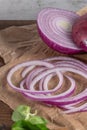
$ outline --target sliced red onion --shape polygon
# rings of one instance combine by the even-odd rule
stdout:
[[[44,91],[46,95],[46,93],[52,93],[58,90],[62,86],[62,83],[63,83],[63,75],[59,72],[58,71],[56,73],[59,79],[59,82],[58,85],[54,89],[46,91],[46,92]],[[39,81],[39,78],[36,80],[36,78],[33,79],[30,84],[28,83],[30,87],[29,87],[30,90],[33,91],[33,90],[35,91],[34,86]],[[40,77],[40,79],[43,79],[41,77],[42,74],[45,73],[45,76],[42,77],[44,77],[47,76],[45,72],[47,72],[47,71],[43,72],[37,76]],[[47,81],[45,85],[47,86]],[[30,80],[27,79],[28,81]],[[44,87],[44,84],[43,87]],[[29,78],[29,77],[28,77]],[[35,82],[34,81],[35,81]],[[39,87],[40,87],[40,86]]]
[[[15,72],[19,69],[23,67],[25,67],[30,66],[31,68],[31,65],[35,66],[33,65],[38,66],[44,66],[49,68],[54,66],[50,63],[48,63],[44,61],[29,61],[31,62],[27,62],[20,64],[19,64],[10,70],[9,74],[8,72],[7,80],[10,86],[14,89],[20,92],[25,92],[23,91],[27,92],[29,90],[23,89],[21,89],[14,85],[11,80],[12,76],[14,73]],[[36,92],[31,92],[34,93]],[[43,91],[42,92],[43,94]],[[38,93],[38,92],[37,91],[37,93]]]
[[[63,95],[63,98],[64,98],[64,94],[67,96],[65,97],[69,96],[74,92],[75,88],[75,81],[71,78],[68,76],[66,76],[69,80],[71,82],[71,86],[70,87],[67,91],[62,93],[62,94],[58,95],[57,98],[58,98],[58,96],[61,98],[62,98],[62,96],[60,95]],[[44,81],[43,87],[45,91],[48,91],[48,85],[47,87],[48,80]],[[56,91],[61,87],[57,88],[56,86],[53,91],[55,92]],[[46,85],[46,86],[45,87],[45,85]],[[51,94],[50,95],[51,97]]]
[[[60,57],[53,57],[55,58],[50,58],[42,60],[31,61],[23,63],[20,64],[12,68],[8,74],[7,79],[9,85],[17,91],[21,92],[24,95],[31,99],[35,100],[42,101],[47,104],[51,105],[55,105],[66,110],[65,112],[67,113],[71,113],[81,111],[87,111],[87,104],[84,104],[78,107],[74,106],[86,100],[87,100],[87,88],[78,94],[77,93],[74,97],[72,94],[74,93],[76,87],[75,84],[75,80],[71,78],[73,77],[68,76],[63,72],[67,72],[68,71],[72,73],[72,72],[79,75],[83,76],[86,80],[87,78],[87,65],[83,63],[82,62],[72,58]],[[20,70],[18,69],[23,68],[22,77],[23,78],[20,83],[19,87],[17,87],[12,83],[11,78],[15,71]],[[65,91],[60,93],[61,94],[57,94],[53,93],[60,90],[58,89],[61,89],[63,83],[64,77],[64,76],[68,79],[71,84],[71,85],[68,90]],[[58,78],[58,84],[52,89],[48,89],[48,83],[51,78],[56,75]],[[38,82],[39,83],[38,88],[40,90],[36,90],[35,87],[35,86]],[[24,87],[25,86],[27,87]]]
[[[78,107],[75,107],[75,105],[79,105],[77,104],[84,102],[80,100],[80,101],[73,103],[65,105],[61,105],[62,108],[69,110],[76,108]],[[85,107],[84,109],[86,109]]]
[[[57,56],[59,57],[52,57],[44,59],[42,60],[45,61],[49,61],[47,62],[52,61],[70,61],[74,63],[74,62],[81,65],[85,66],[86,69],[87,67],[87,65],[79,60],[78,60],[74,58],[62,56]]]
[[[32,71],[31,72],[26,78],[26,87],[29,89],[30,84],[32,81],[34,77],[36,77],[40,72],[40,74],[45,70],[48,68],[44,68],[43,67],[35,69]]]
[[[50,47],[57,51],[68,54],[73,54],[78,53],[82,51],[82,49],[78,47],[77,46],[73,41],[72,36],[72,26],[74,23],[79,17],[76,13],[70,11],[57,9],[53,8],[46,8],[42,10],[41,10],[39,14],[38,15],[37,22],[39,33],[44,42]]]
[[[30,66],[26,68],[22,73],[22,77],[24,78],[28,72],[29,73],[34,67],[35,69],[35,66]]]
[[[35,95],[37,94],[33,95],[29,93],[25,93],[24,91],[24,95],[25,95],[30,98],[34,100],[42,101],[48,101],[56,99],[60,100],[61,99],[71,95],[75,89],[75,83],[73,79],[67,76],[67,78],[69,78],[70,83],[71,81],[71,87],[69,89],[62,93],[61,94],[52,96],[53,95],[46,95],[48,96],[44,95],[42,96],[41,94],[42,97],[39,96],[41,95]],[[45,94],[47,92],[46,90]],[[31,91],[31,93],[32,93],[32,92]],[[47,102],[47,103],[48,103],[49,102]]]
[[[87,108],[87,103],[84,104],[78,107],[75,107],[69,110],[64,111],[64,113],[73,113],[83,111],[85,110],[86,112]]]
[[[87,70],[85,69],[84,68],[82,65],[75,63],[67,61],[68,62],[64,61],[58,61],[60,62],[56,62],[55,65],[54,63],[55,67],[67,67],[79,70],[83,72],[83,73],[87,73]],[[62,73],[66,72],[66,70],[63,70]]]
[[[87,89],[85,89],[85,90],[75,96],[69,97],[67,99],[67,97],[63,99],[59,100],[54,100],[56,101],[52,100],[50,101],[52,102],[48,101],[46,103],[55,105],[58,106],[56,105],[60,106],[58,105],[63,106],[68,104],[69,105],[70,104],[82,102],[82,101],[87,100]],[[66,107],[65,106],[65,108],[66,108]]]
[[[39,84],[44,87],[42,89],[46,91],[48,91],[48,83],[52,77],[53,77],[57,74],[51,74],[47,76],[41,80],[42,82],[44,84]],[[56,87],[54,87],[51,91],[53,90],[54,93],[56,91],[60,88],[62,84],[60,85],[59,84],[59,81]],[[59,79],[60,82],[63,83],[63,75],[61,75],[62,77],[62,82],[60,77],[60,81]],[[60,86],[59,88],[58,86]],[[44,81],[42,81],[42,80],[43,80]]]
[[[53,72],[55,72],[59,70],[60,71],[63,70],[63,69],[67,71],[69,71],[79,74],[81,73],[83,76],[86,77],[86,74],[83,73],[83,72],[81,72],[79,70],[76,70],[71,68],[65,68],[63,67],[63,68],[60,67],[60,68],[58,67],[58,68],[54,68],[54,69],[52,68],[46,71],[46,72],[41,73],[38,77],[34,78],[33,82],[31,82],[31,84],[30,84],[30,90],[32,90],[33,87],[38,81],[41,80],[43,77]],[[62,96],[65,96],[65,95],[62,95],[62,96],[58,97],[58,95],[52,96],[51,97],[45,97],[45,96],[44,97],[40,97],[37,95],[37,97],[35,95],[33,95],[33,99],[38,99],[38,100],[40,99],[40,100],[44,100],[45,101],[46,100],[47,101],[47,100],[54,100],[54,99],[56,100],[62,97]],[[27,95],[28,96],[28,92],[29,92],[29,90],[27,90],[27,93],[25,95]],[[49,93],[47,91],[45,93]],[[74,84],[74,81],[73,81],[73,84]],[[32,91],[30,92],[33,93]],[[38,92],[38,93],[40,93]],[[36,92],[36,91],[35,91]],[[30,96],[30,95],[29,95]]]

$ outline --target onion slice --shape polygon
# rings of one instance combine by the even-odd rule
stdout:
[[[72,36],[72,26],[74,23],[79,17],[75,12],[68,11],[66,10],[62,10],[54,8],[46,8],[42,10],[41,10],[39,14],[38,13],[37,22],[38,30],[40,35],[42,39],[48,46],[57,51],[68,54],[73,54],[78,53],[82,51],[82,49],[77,46],[73,41]]]

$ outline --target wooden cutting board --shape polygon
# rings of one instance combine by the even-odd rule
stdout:
[[[1,84],[0,91],[0,99],[12,109],[15,109],[18,105],[23,104],[27,104],[31,106],[33,110],[37,109],[38,110],[38,114],[44,117],[49,120],[48,126],[50,129],[51,130],[86,130],[87,128],[87,112],[73,114],[67,115],[68,114],[63,114],[61,110],[59,108],[55,107],[49,107],[44,105],[44,104],[37,102],[33,102],[25,97],[19,93],[16,92],[9,87],[6,80],[6,76],[10,68],[19,63],[23,62],[27,60],[38,59],[46,58],[47,57],[58,56],[63,55],[68,57],[68,56],[76,58],[87,63],[87,53],[75,55],[66,55],[56,52],[51,49],[45,44],[43,42],[39,36],[37,30],[36,24],[32,24],[32,25],[23,26],[19,27],[13,26],[10,27],[0,31],[0,53],[2,57],[4,60],[5,64],[4,66],[0,68],[0,86]],[[83,81],[84,83],[84,80],[77,76],[75,76],[76,80],[80,82],[78,83],[79,87],[79,91],[81,91],[84,86]],[[85,13],[86,13],[87,8],[86,7],[77,12],[78,14],[82,15]],[[18,71],[14,79],[18,79],[19,73]],[[86,85],[86,80],[85,83]]]

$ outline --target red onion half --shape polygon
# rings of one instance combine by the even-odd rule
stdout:
[[[35,60],[22,63],[15,66],[10,70],[7,76],[7,80],[9,85],[14,89],[30,99],[33,100],[41,101],[46,104],[53,105],[57,106],[57,107],[65,109],[65,113],[69,113],[81,111],[87,111],[87,103],[83,103],[82,105],[79,103],[85,102],[83,101],[87,100],[87,88],[86,88],[82,91],[74,95],[73,95],[76,90],[76,82],[74,78],[66,74],[66,72],[77,74],[87,79],[87,65],[80,61],[75,59],[66,57],[60,57],[62,56],[58,57],[57,57],[40,60]],[[23,70],[21,74],[20,72],[20,75],[22,79],[19,84],[18,86],[14,85],[12,81],[12,77],[14,73],[22,68]],[[58,81],[56,85],[52,84],[54,86],[51,88],[49,88],[49,84],[53,77],[54,79],[56,75],[57,81]],[[69,82],[69,86],[67,87],[68,82]],[[65,81],[65,85],[64,83]],[[79,104],[81,105],[78,105]],[[79,106],[76,106],[77,105]]]
[[[50,47],[57,51],[68,54],[73,54],[78,53],[82,51],[82,49],[77,46],[73,41],[72,37],[71,33],[72,35],[72,26],[76,20],[77,19],[80,17],[75,13],[70,11],[63,10],[52,8],[46,8],[42,10],[41,11],[38,15],[37,21],[37,25],[38,27],[39,33],[44,42]]]
[[[77,20],[76,21],[73,25],[72,30],[72,36],[75,43],[81,48],[85,51],[87,52],[87,14],[86,14],[82,16]]]

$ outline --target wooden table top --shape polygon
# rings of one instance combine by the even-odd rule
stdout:
[[[13,123],[11,119],[12,111],[9,107],[10,106],[8,106],[4,103],[1,101],[0,102],[0,130],[10,130],[11,128],[12,123]],[[4,65],[5,64],[3,59],[0,57],[0,67]]]
[[[8,106],[1,101],[0,102],[0,130],[11,130],[11,126],[13,122],[12,121],[11,119],[12,111],[9,107],[10,106]]]

